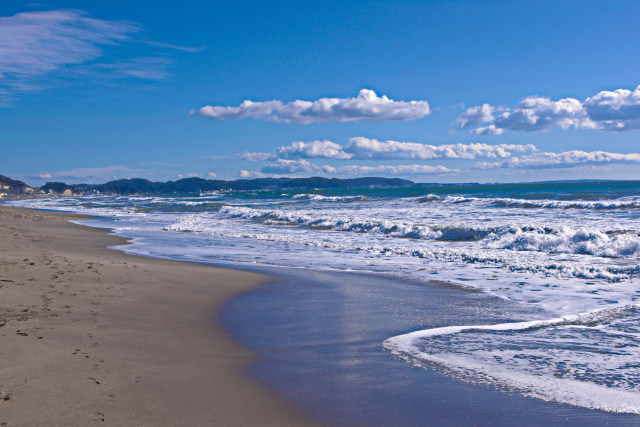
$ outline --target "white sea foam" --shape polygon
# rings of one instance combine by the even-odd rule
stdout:
[[[416,202],[431,202],[438,201],[444,204],[460,204],[467,203],[487,207],[503,208],[540,209],[577,209],[600,210],[635,209],[640,209],[640,197],[634,196],[618,198],[614,200],[565,200],[543,199],[530,199],[499,197],[489,197],[447,196],[427,195],[429,196],[417,198]]]
[[[578,406],[615,412],[640,413],[640,365],[637,360],[637,350],[640,343],[637,325],[639,304],[600,309],[581,314],[551,319],[489,325],[453,326],[422,330],[389,338],[382,345],[391,352],[415,364],[437,363],[464,380],[506,387],[529,396]],[[457,335],[465,337],[438,342],[438,338]]]
[[[487,199],[488,204],[497,207],[524,208],[537,208],[578,209],[606,210],[615,209],[636,209],[640,208],[640,198],[636,197],[629,197],[610,201],[608,200],[603,201],[601,200],[593,201],[589,200],[575,201],[553,200],[537,200],[521,199],[499,198]]]
[[[363,251],[376,254],[392,255],[444,262],[455,262],[470,265],[488,265],[499,266],[514,272],[525,272],[554,277],[613,280],[617,281],[640,276],[640,264],[590,257],[588,265],[580,252],[571,254],[572,258],[568,258],[562,253],[554,258],[544,253],[535,256],[522,254],[517,250],[511,248],[473,247],[462,245],[452,247],[446,242],[438,243],[438,246],[425,247],[421,241],[402,239],[372,239],[364,233],[359,233],[346,240],[340,233],[341,229],[330,231],[323,229],[322,221],[312,222],[320,231],[310,232],[304,229],[285,227],[281,230],[275,229],[273,219],[266,220],[259,210],[244,208],[233,208],[223,207],[220,212],[250,213],[241,217],[253,218],[258,217],[268,223],[266,227],[264,223],[240,225],[223,221],[218,216],[207,214],[186,215],[179,217],[177,221],[164,227],[166,231],[206,233],[212,235],[246,239],[274,241],[349,251]],[[286,218],[286,221],[300,220],[300,216],[296,218]],[[285,216],[281,216],[277,221],[284,221]]]
[[[364,233],[384,234],[392,237],[459,242],[481,241],[483,247],[521,251],[536,251],[552,253],[585,254],[603,257],[621,257],[640,259],[640,236],[636,230],[603,230],[584,228],[541,226],[520,226],[513,224],[486,227],[448,224],[418,224],[410,222],[363,216],[345,216],[342,211],[332,216],[331,212],[297,211],[290,211],[274,209],[257,209],[248,207],[224,206],[220,211],[232,217],[263,221],[269,225],[296,225],[319,229],[328,229]]]
[[[134,205],[122,203],[122,201],[129,201],[125,198],[119,198],[114,200],[121,202],[121,203],[112,205],[106,204],[94,205],[89,198],[56,198],[52,199],[27,199],[12,201],[9,203],[15,206],[25,207],[35,209],[60,210],[88,215],[110,217],[127,217],[138,213]]]
[[[308,194],[305,193],[301,194],[292,195],[292,199],[296,200],[300,200],[300,199],[304,200],[321,201],[331,202],[342,201],[351,201],[362,200],[365,198],[362,196],[326,196],[318,194]]]

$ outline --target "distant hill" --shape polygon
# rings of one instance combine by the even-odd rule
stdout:
[[[242,179],[233,181],[217,180],[209,180],[201,178],[187,178],[176,181],[160,182],[153,182],[145,179],[137,178],[112,181],[102,184],[78,184],[70,185],[59,182],[49,182],[40,188],[43,192],[61,194],[67,190],[75,194],[90,194],[94,193],[126,195],[139,194],[179,194],[226,190],[242,191],[261,190],[337,189],[354,188],[410,187],[415,185],[412,181],[396,178],[391,179],[387,178],[371,177],[348,179],[313,177],[309,178],[272,178]]]
[[[16,195],[29,194],[34,192],[35,190],[31,187],[21,181],[15,180],[3,175],[0,175],[0,197],[3,197],[5,195]]]
[[[6,186],[14,188],[23,187],[29,187],[24,182],[16,180],[14,180],[6,176],[2,175],[0,175],[0,185]]]

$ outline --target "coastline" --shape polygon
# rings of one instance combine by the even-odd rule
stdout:
[[[253,352],[235,342],[217,320],[216,312],[224,302],[261,284],[268,276],[244,271],[219,268],[198,264],[134,256],[106,248],[125,243],[126,239],[110,235],[104,230],[68,223],[73,219],[88,218],[78,215],[0,206],[0,343],[0,421],[5,425],[88,425],[95,422],[113,425],[216,425],[314,425],[313,421],[245,373],[254,356]]]

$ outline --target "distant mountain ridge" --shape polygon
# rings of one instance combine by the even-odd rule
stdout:
[[[302,178],[268,178],[242,179],[230,181],[222,180],[209,180],[197,177],[181,179],[176,181],[155,182],[140,178],[122,179],[100,184],[67,184],[63,182],[48,182],[40,188],[34,188],[21,181],[0,174],[0,199],[7,199],[29,197],[45,197],[49,195],[61,195],[65,196],[80,195],[161,195],[192,194],[220,191],[251,191],[270,190],[274,191],[350,189],[369,188],[407,188],[411,187],[430,188],[437,192],[437,188],[445,188],[449,192],[456,188],[467,191],[476,191],[486,187],[494,189],[501,188],[505,191],[512,187],[528,186],[532,189],[538,188],[543,191],[547,185],[565,186],[572,188],[581,184],[605,185],[609,183],[640,185],[640,181],[618,180],[572,180],[502,183],[415,183],[408,180],[397,178],[368,177],[347,179],[318,177]]]
[[[180,194],[227,190],[239,191],[264,190],[334,189],[357,188],[408,187],[415,186],[414,182],[398,178],[392,178],[370,177],[347,179],[315,177],[307,178],[270,178],[242,179],[233,181],[217,180],[209,180],[195,177],[182,179],[177,181],[155,182],[140,178],[124,179],[109,182],[102,184],[76,184],[70,185],[60,182],[49,182],[40,188],[44,192],[49,193],[62,194],[66,191],[76,194],[113,194],[124,195],[143,194],[147,195],[158,194]]]

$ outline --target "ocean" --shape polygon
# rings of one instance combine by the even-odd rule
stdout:
[[[290,271],[323,275],[343,287],[331,300],[374,300],[395,316],[383,330],[391,335],[374,338],[380,352],[401,362],[410,376],[417,370],[434,371],[460,382],[537,400],[615,413],[640,414],[640,182],[615,181],[518,184],[430,185],[402,188],[296,191],[222,192],[163,197],[101,196],[19,200],[10,204],[31,208],[69,211],[98,216],[86,224],[112,229],[116,234],[130,238],[132,244],[117,248],[130,253],[268,271]],[[295,303],[294,293],[308,300],[313,287],[300,279],[289,284],[288,296],[277,292],[263,297]],[[246,330],[243,339],[258,348],[273,344],[250,332],[255,312],[229,326]],[[439,319],[437,310],[424,308],[424,298],[433,298],[419,289],[439,289],[448,294]],[[466,314],[452,315],[454,310],[466,310]],[[360,328],[357,339],[367,340]]]

